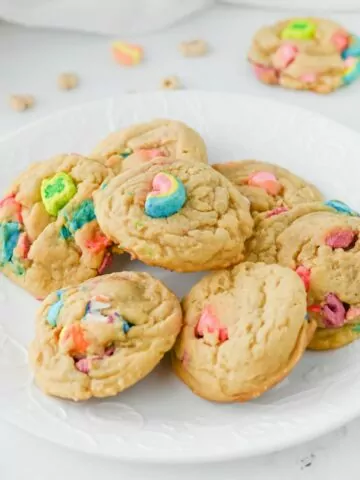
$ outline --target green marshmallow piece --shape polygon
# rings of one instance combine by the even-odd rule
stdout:
[[[71,176],[64,172],[60,172],[50,178],[43,180],[41,184],[41,196],[45,208],[48,213],[53,216],[57,216],[58,212],[66,205],[77,192],[77,188]]]
[[[311,39],[315,36],[316,30],[316,25],[310,21],[298,19],[291,22],[285,27],[281,33],[281,38],[284,39],[307,40]]]
[[[132,154],[133,152],[134,151],[130,148],[126,148],[123,152],[120,153],[120,156],[125,159],[126,158]]]

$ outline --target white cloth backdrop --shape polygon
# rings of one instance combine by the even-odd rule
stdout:
[[[0,0],[0,18],[29,26],[50,27],[79,30],[123,37],[127,35],[146,33],[164,28],[196,12],[200,12],[206,8],[210,8],[216,1],[236,5],[245,5],[258,7],[296,9],[302,11],[306,10],[321,14],[324,10],[349,11],[360,11],[360,0]]]

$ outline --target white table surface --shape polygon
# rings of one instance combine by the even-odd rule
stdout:
[[[360,82],[329,96],[318,96],[314,94],[294,92],[268,87],[255,81],[244,58],[252,33],[260,26],[288,15],[288,12],[274,12],[223,7],[217,8],[196,16],[163,32],[132,39],[143,44],[146,50],[146,61],[134,69],[125,69],[112,62],[109,51],[110,39],[94,35],[44,30],[26,30],[19,27],[0,24],[0,137],[52,112],[73,105],[129,91],[150,91],[158,89],[162,76],[179,75],[186,89],[237,92],[268,96],[315,110],[360,131],[358,108],[360,101]],[[357,466],[360,437],[360,418],[330,434],[303,445],[274,454],[248,460],[206,465],[184,466],[156,466],[124,464],[114,460],[94,458],[64,449],[31,436],[5,423],[0,422],[0,480],[32,479],[43,480],[89,480],[106,477],[135,480],[149,478],[172,480],[187,477],[201,480],[264,479],[337,479],[341,475],[348,480],[359,478]],[[177,51],[178,42],[196,38],[207,39],[212,47],[211,54],[203,58],[187,59],[180,56]],[[7,96],[17,93],[34,94],[37,102],[34,108],[21,114],[12,111],[7,104]],[[80,88],[70,92],[57,91],[56,76],[63,71],[74,71],[81,77]],[[334,18],[355,32],[360,29],[360,14],[332,14]]]

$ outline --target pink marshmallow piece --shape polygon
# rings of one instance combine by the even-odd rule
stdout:
[[[279,47],[275,53],[273,58],[274,66],[279,69],[283,69],[287,67],[290,63],[294,61],[298,52],[298,50],[296,46],[289,44],[284,44]]]
[[[190,361],[190,356],[187,350],[186,349],[183,353],[181,360],[181,363],[186,370],[189,365]]]
[[[107,267],[111,265],[113,258],[111,253],[109,252],[107,252],[104,256],[103,260],[98,270],[98,274],[102,274]]]
[[[336,230],[331,232],[326,236],[325,241],[326,245],[327,245],[334,249],[339,248],[347,249],[354,245],[357,238],[357,233],[349,229],[350,230]]]
[[[349,57],[344,60],[344,64],[347,69],[353,68],[358,61],[358,59],[354,57]]]
[[[347,321],[351,321],[356,318],[359,317],[360,317],[360,307],[350,307],[346,314],[346,319]]]
[[[158,157],[164,157],[166,156],[164,152],[160,149],[159,148],[156,148],[152,149],[140,149],[135,152],[140,154],[147,159],[149,159],[151,160]]]
[[[266,218],[269,218],[273,216],[279,215],[279,214],[287,212],[289,209],[286,207],[277,207],[272,210],[268,211],[266,215]]]
[[[109,346],[105,349],[104,354],[106,356],[112,356],[115,352],[116,349],[114,345],[111,345]]]
[[[75,367],[81,372],[85,374],[88,374],[90,370],[90,363],[89,359],[85,358],[83,358],[75,362]]]
[[[224,341],[228,340],[228,329],[225,327],[221,327],[219,331],[219,338],[220,342],[224,342]]]
[[[205,307],[201,314],[200,318],[196,327],[196,333],[201,336],[205,335],[204,334],[205,329],[206,330],[210,333],[214,333],[215,331],[219,330],[220,326],[220,322],[213,312],[210,306],[206,306],[208,307]]]
[[[220,321],[213,311],[211,307],[207,305],[202,312],[199,320],[195,329],[195,333],[200,337],[204,336],[205,332],[206,331],[210,333],[217,333],[218,339],[222,342],[226,341],[229,337],[228,336],[228,331],[226,327],[221,326]]]
[[[332,36],[331,40],[332,42],[335,46],[338,51],[341,52],[347,48],[349,43],[349,36],[342,32],[337,32]]]
[[[278,84],[278,76],[276,71],[274,68],[256,64],[253,64],[253,66],[254,72],[257,78],[261,81],[268,84]]]
[[[320,305],[312,304],[314,305],[309,305],[307,309],[309,312],[314,313],[320,313],[321,311],[321,307]]]
[[[343,326],[345,322],[346,316],[346,312],[345,308],[343,304],[336,294],[332,293],[328,293],[325,298],[325,303],[322,308],[322,315],[325,326],[329,328],[337,328]]]
[[[301,75],[300,78],[299,78],[301,82],[308,83],[315,83],[317,79],[317,75],[314,73],[308,73]]]
[[[170,190],[172,185],[171,181],[167,175],[161,172],[160,172],[153,178],[152,185],[153,190],[149,193],[154,196],[159,195],[166,193]]]
[[[278,181],[276,177],[272,173],[268,172],[260,171],[261,172],[256,172],[252,174],[248,177],[248,185],[262,188],[271,195],[275,196],[279,194],[282,189],[282,185]]]
[[[307,293],[310,287],[310,284],[311,270],[302,265],[301,265],[297,267],[295,271],[303,282],[306,291]]]
[[[26,232],[22,233],[19,239],[18,246],[20,250],[21,258],[26,259],[27,259],[31,244],[30,240],[27,234]]]

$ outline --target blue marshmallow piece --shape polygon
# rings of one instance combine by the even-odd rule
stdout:
[[[325,206],[326,205],[332,208],[338,212],[346,215],[353,216],[359,216],[359,213],[353,210],[347,205],[339,200],[330,200],[325,202]]]
[[[61,298],[63,292],[59,291],[57,292],[56,292],[58,299],[53,305],[51,305],[48,311],[47,318],[48,323],[53,327],[56,327],[59,314],[64,304]]]
[[[8,222],[0,224],[0,264],[3,265],[11,261],[13,256],[13,252],[18,242],[21,233],[20,226],[18,222]]]
[[[360,57],[360,39],[359,37],[355,35],[351,35],[351,38],[349,46],[341,53],[341,55],[344,60],[350,57]]]

